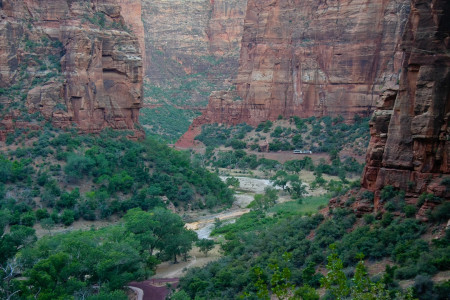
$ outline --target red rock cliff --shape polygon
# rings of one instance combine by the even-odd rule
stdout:
[[[142,21],[142,0],[115,0],[121,8],[121,14],[127,27],[135,34],[138,40],[140,47],[143,65],[143,74],[145,74],[146,61],[145,40],[145,32],[144,25]]]
[[[194,122],[194,126],[207,123],[223,123],[234,124],[244,122],[254,125],[268,119],[274,120],[280,115],[287,117],[295,115],[303,117],[329,115],[341,115],[350,120],[355,114],[371,114],[382,87],[395,85],[398,80],[401,58],[396,46],[402,34],[409,11],[409,0],[345,0],[341,1],[323,0],[249,0],[246,13],[238,73],[236,84],[236,92],[212,94],[206,112]]]
[[[413,0],[411,10],[403,40],[398,48],[402,53],[403,61],[399,86],[385,91],[379,100],[371,121],[371,139],[367,155],[367,164],[364,171],[362,182],[363,187],[375,192],[375,208],[380,208],[383,204],[379,202],[380,190],[388,184],[407,191],[407,196],[414,198],[425,191],[444,198],[450,199],[450,187],[442,185],[444,179],[449,180],[450,172],[450,24],[450,2],[445,0],[431,0],[425,1]]]
[[[61,0],[52,1],[34,0],[22,0],[18,1],[2,0],[0,4],[0,30],[2,38],[0,42],[0,102],[1,106],[0,139],[4,138],[6,133],[18,127],[39,127],[41,116],[58,127],[71,127],[74,123],[81,132],[98,132],[106,127],[133,130],[139,135],[143,135],[141,131],[136,129],[142,94],[142,62],[138,41],[135,35],[127,29],[118,4],[115,0],[77,1]]]

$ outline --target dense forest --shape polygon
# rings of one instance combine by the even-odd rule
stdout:
[[[223,236],[225,240],[221,246],[225,256],[203,268],[191,269],[181,281],[181,291],[174,295],[173,299],[270,299],[269,295],[277,295],[277,299],[319,299],[319,294],[323,295],[323,299],[411,299],[416,297],[420,299],[448,299],[450,288],[448,281],[440,284],[434,284],[430,277],[441,271],[448,271],[450,267],[450,230],[444,230],[439,237],[431,240],[424,237],[427,232],[439,233],[442,223],[447,221],[450,209],[447,202],[437,207],[431,215],[432,223],[425,224],[417,220],[408,212],[417,208],[405,207],[382,214],[366,214],[363,218],[359,218],[349,209],[338,208],[330,211],[330,216],[325,217],[321,214],[294,214],[287,212],[278,213],[257,209],[242,217],[235,223],[217,227],[213,234]],[[384,272],[374,277],[368,275],[363,258],[367,264],[374,265],[386,261]],[[413,280],[412,290],[406,290],[399,284],[405,280]]]
[[[0,209],[7,212],[10,225],[19,225],[32,226],[35,222],[71,224],[75,220],[82,218],[86,220],[104,219],[114,214],[123,215],[127,210],[137,207],[147,210],[160,206],[166,206],[165,202],[171,202],[175,207],[186,208],[190,207],[201,208],[208,202],[210,206],[229,205],[234,201],[232,191],[228,189],[218,176],[195,164],[191,163],[189,153],[176,151],[149,138],[142,142],[129,141],[122,133],[107,131],[97,136],[77,135],[73,132],[60,132],[48,129],[40,132],[34,131],[14,135],[14,144],[10,142],[9,150],[0,155]]]

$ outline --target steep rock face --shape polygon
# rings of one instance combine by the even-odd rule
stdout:
[[[123,17],[125,24],[136,36],[138,40],[140,47],[140,51],[142,58],[143,70],[143,74],[145,74],[146,61],[145,40],[145,32],[144,25],[142,21],[142,0],[115,0],[121,8],[121,16]]]
[[[0,123],[0,139],[4,139],[6,134],[19,127],[38,127],[42,116],[55,126],[65,128],[75,125],[82,132],[97,132],[107,127],[132,130],[140,137],[143,133],[134,126],[138,121],[138,113],[141,106],[142,86],[142,61],[138,42],[135,36],[126,30],[125,24],[120,12],[120,7],[115,0],[79,1],[60,0],[54,1],[29,0],[19,1],[2,0],[1,7],[0,31],[3,38],[0,44],[0,100],[2,117]]]
[[[217,93],[211,96],[211,104],[197,123],[225,122],[234,124],[244,122],[255,125],[267,119],[275,119],[280,115],[287,117],[295,115],[303,117],[330,115],[334,116],[341,115],[350,120],[356,113],[367,115],[371,113],[382,87],[393,85],[397,83],[401,57],[396,48],[409,12],[409,0],[346,0],[342,1],[322,0],[269,0],[265,1],[249,0],[245,19],[239,65],[239,70],[236,82],[237,96],[222,94],[217,99]],[[220,101],[225,105],[221,114],[213,114],[208,110],[217,107]],[[227,116],[232,111],[232,117]]]
[[[146,34],[146,57],[145,106],[142,112],[141,122],[148,132],[159,134],[170,140],[175,140],[187,130],[193,119],[199,115],[198,111],[207,105],[209,96],[213,90],[227,90],[237,75],[239,57],[247,0],[179,0],[163,1],[143,0],[143,18]],[[171,116],[175,119],[168,121]]]
[[[407,191],[407,197],[415,198],[420,194],[426,192],[448,199],[450,198],[450,126],[450,22],[450,2],[443,0],[423,1],[413,0],[411,10],[403,40],[399,47],[402,52],[403,62],[399,87],[386,90],[380,98],[371,121],[371,139],[366,159],[367,163],[364,172],[362,182],[363,187],[375,192],[375,208],[381,208],[380,191],[387,184]],[[432,203],[426,203],[424,207],[432,207]]]
[[[222,56],[231,53],[239,53],[240,49],[244,26],[244,20],[247,2],[246,0],[210,0],[211,8],[210,18],[208,23],[207,32],[210,53],[218,56]]]

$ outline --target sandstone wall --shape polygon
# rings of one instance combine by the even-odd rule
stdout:
[[[130,29],[137,36],[140,47],[140,51],[142,58],[143,74],[145,74],[146,61],[145,40],[145,32],[144,25],[142,19],[142,0],[115,0],[121,8],[121,14],[124,20],[126,27]]]
[[[182,133],[186,132],[193,119],[199,115],[199,111],[207,106],[209,97],[212,91],[229,89],[236,78],[238,70],[241,41],[244,25],[244,19],[248,0],[162,0],[158,1],[148,0],[143,0],[143,18],[146,34],[145,100],[141,121],[143,126],[150,134],[157,134],[171,141],[178,139]],[[172,116],[176,116],[173,120],[167,121]]]
[[[375,207],[381,207],[380,198],[380,190],[387,184],[407,191],[407,196],[414,198],[425,191],[444,198],[450,199],[450,187],[442,184],[444,179],[449,180],[450,168],[450,51],[450,2],[443,0],[435,0],[423,1],[413,0],[411,12],[402,41],[398,48],[402,53],[403,60],[399,87],[386,90],[380,98],[371,121],[371,139],[367,155],[367,164],[364,171],[362,183],[364,187],[375,192]]]
[[[33,0],[23,0],[17,1],[1,0],[1,8],[0,30],[2,38],[0,42],[0,102],[1,106],[0,139],[5,139],[5,134],[19,127],[39,127],[42,116],[56,126],[66,128],[75,125],[82,132],[97,132],[107,127],[133,130],[139,137],[143,133],[136,128],[142,95],[142,62],[138,40],[134,34],[126,28],[120,7],[115,0],[78,1],[60,0],[53,1]]]
[[[287,117],[294,115],[304,117],[330,115],[334,116],[341,115],[350,120],[355,114],[370,115],[382,90],[397,84],[402,60],[402,53],[396,47],[403,33],[410,9],[410,0],[269,0],[249,0],[247,5],[237,78],[235,82],[237,91],[215,93],[211,95],[209,104],[203,115],[193,122],[192,127],[208,123],[220,123],[235,124],[244,122],[255,125],[268,119],[273,120],[280,115]]]
[[[235,78],[238,67],[238,60],[243,28],[243,22],[247,0],[178,0],[164,1],[142,0],[143,10],[143,20],[145,28],[146,50],[146,75],[150,88],[157,87],[172,93],[174,98],[182,98],[184,100],[173,103],[169,96],[165,102],[178,105],[206,105],[212,87],[219,89],[230,85],[231,79]],[[150,94],[146,100],[151,103],[162,102],[161,97]],[[196,81],[196,89],[190,88],[189,82]],[[182,91],[175,90],[181,84]],[[189,97],[181,97],[182,92]],[[204,86],[207,82],[209,87]]]

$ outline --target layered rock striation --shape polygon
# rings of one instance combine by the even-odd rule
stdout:
[[[145,105],[141,113],[141,121],[144,128],[151,134],[157,134],[169,141],[176,141],[182,134],[186,132],[193,119],[199,116],[199,111],[207,106],[209,97],[212,91],[229,89],[232,83],[236,79],[239,63],[239,57],[247,0],[176,0],[164,1],[142,0],[142,8],[146,42],[145,91]]]
[[[19,127],[39,127],[42,117],[57,127],[66,128],[74,126],[84,133],[97,132],[107,127],[134,131],[136,136],[142,136],[143,132],[136,128],[142,95],[142,61],[138,39],[127,27],[121,14],[121,6],[114,0],[78,1],[60,0],[52,1],[30,0],[16,1],[2,0],[0,7],[0,31],[3,38],[0,42],[0,102],[1,106],[0,139],[5,139],[5,134]]]
[[[347,0],[341,1],[293,0],[271,0],[265,1],[249,0],[245,18],[238,73],[235,83],[236,91],[215,93],[211,95],[209,104],[205,112],[194,124],[219,123],[235,124],[244,122],[254,125],[266,120],[273,120],[280,116],[298,116],[302,117],[332,115],[342,115],[348,120],[353,118],[355,114],[370,115],[382,90],[387,86],[394,86],[398,81],[402,57],[396,46],[403,32],[410,8],[408,0]]]
[[[211,88],[220,89],[227,87],[236,76],[247,0],[178,0],[164,1],[142,0],[143,21],[145,26],[146,60],[146,73],[149,92],[145,100],[150,103],[164,103],[181,106],[206,106]],[[169,95],[154,93],[155,89],[171,94]]]
[[[384,91],[379,100],[371,121],[371,139],[366,158],[367,164],[364,170],[362,182],[363,187],[375,192],[375,209],[381,208],[380,191],[384,186],[389,185],[407,191],[407,197],[413,199],[423,193],[431,193],[442,198],[450,199],[450,29],[450,2],[443,0],[423,1],[413,0],[410,14],[403,38],[397,49],[402,53],[403,60],[399,85]],[[423,210],[429,209],[434,203],[425,203]]]

